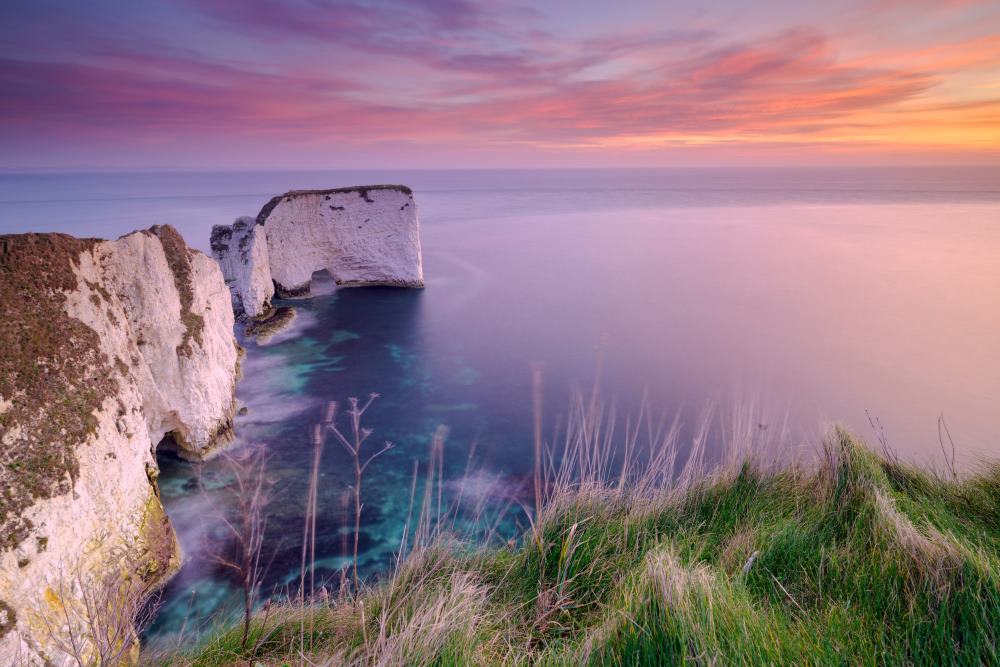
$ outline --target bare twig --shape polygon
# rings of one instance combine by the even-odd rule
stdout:
[[[272,483],[266,474],[268,457],[263,447],[250,447],[243,450],[224,454],[224,459],[234,482],[229,488],[234,501],[235,517],[219,516],[220,521],[231,539],[233,547],[230,553],[211,549],[204,550],[208,560],[233,573],[240,582],[243,596],[243,616],[241,650],[246,648],[254,608],[259,598],[265,567],[261,561],[261,554],[267,522],[266,510],[271,498]]]
[[[124,572],[115,570],[102,577],[88,577],[78,570],[68,579],[60,572],[55,601],[41,617],[52,645],[65,654],[80,667],[85,667],[92,664],[115,667],[133,662],[141,632],[152,622],[159,605],[154,581],[145,581],[139,572]],[[146,600],[152,593],[154,597],[152,602]]]
[[[864,410],[873,431],[881,447],[883,455],[889,460],[896,464],[899,462],[898,455],[890,446],[886,432],[878,417],[872,415],[868,410]]]

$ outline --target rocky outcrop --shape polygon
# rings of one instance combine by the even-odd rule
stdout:
[[[217,263],[188,247],[173,228],[159,226],[110,241],[46,234],[0,235],[0,464],[0,664],[65,664],[80,651],[89,662],[108,650],[131,650],[132,637],[110,649],[88,641],[74,646],[69,637],[89,637],[86,627],[97,616],[121,615],[123,605],[134,604],[169,574],[178,561],[175,536],[158,499],[155,446],[171,433],[181,456],[203,458],[230,433],[239,360],[229,295]]]
[[[210,241],[213,254],[219,263],[226,282],[231,288],[234,312],[252,319],[260,318],[270,312],[270,302],[274,294],[274,287],[270,271],[268,248],[264,228],[257,225],[254,217],[240,217],[230,226],[217,225],[213,227]]]
[[[273,198],[263,208],[251,226],[248,218],[241,218],[230,226],[215,226],[212,232],[212,250],[233,291],[234,305],[250,318],[267,317],[270,311],[270,298],[275,291],[281,297],[305,296],[309,294],[313,272],[326,270],[340,286],[382,286],[423,287],[423,276],[418,217],[412,191],[404,186],[379,185],[338,189],[292,191]]]

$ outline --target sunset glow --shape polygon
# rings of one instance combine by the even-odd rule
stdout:
[[[713,3],[710,8],[654,2],[598,3],[425,0],[418,2],[366,2],[359,0],[186,0],[149,2],[32,0],[4,3],[0,28],[0,136],[3,168],[143,167],[232,168],[406,166],[654,166],[736,164],[993,163],[1000,161],[1000,5],[995,2],[895,0],[847,3]]]

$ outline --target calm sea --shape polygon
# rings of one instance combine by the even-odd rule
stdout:
[[[421,219],[427,290],[321,289],[323,295],[294,304],[300,311],[295,328],[266,346],[250,346],[239,394],[250,410],[236,425],[241,442],[264,443],[272,452],[272,475],[279,482],[265,549],[270,564],[265,589],[280,589],[297,581],[311,425],[325,401],[381,393],[366,418],[378,440],[389,439],[397,446],[373,465],[366,477],[362,567],[369,573],[385,569],[402,530],[414,460],[425,461],[434,429],[447,424],[446,476],[460,477],[474,442],[476,478],[520,488],[531,472],[531,367],[543,368],[547,431],[557,421],[574,382],[588,386],[600,364],[604,394],[625,414],[635,410],[644,392],[652,405],[691,424],[705,406],[757,404],[764,419],[787,426],[790,447],[814,448],[825,428],[840,422],[875,442],[869,416],[877,418],[891,447],[912,461],[940,463],[939,418],[943,414],[963,465],[1000,454],[1000,169],[433,171],[0,175],[0,232],[60,231],[82,236],[113,237],[158,223],[174,224],[194,248],[207,249],[210,226],[256,212],[271,195],[293,189],[387,182],[413,186]],[[189,631],[235,603],[234,583],[200,557],[205,547],[221,548],[209,519],[228,480],[210,464],[198,484],[193,466],[163,457],[160,488],[183,543],[187,565],[169,587],[152,635],[162,640],[185,625]],[[323,458],[318,549],[320,575],[333,575],[345,562],[347,457],[331,444]]]

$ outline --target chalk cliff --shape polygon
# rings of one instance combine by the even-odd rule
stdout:
[[[210,239],[212,251],[220,265],[224,277],[232,292],[234,313],[254,319],[268,314],[271,309],[270,302],[274,294],[274,285],[271,276],[267,241],[263,227],[257,225],[255,218],[247,216],[237,219],[231,226],[215,225]]]
[[[251,319],[269,314],[270,283],[280,297],[309,295],[312,273],[325,269],[340,286],[382,286],[423,287],[423,276],[418,217],[412,191],[400,185],[374,185],[339,189],[291,191],[270,200],[256,217],[256,227],[250,226],[248,218],[241,218],[230,226],[215,226],[212,232],[212,249],[234,293],[234,303]]]
[[[0,235],[0,469],[0,664],[69,664],[71,655],[82,651],[87,661],[112,651],[131,650],[134,636],[103,646],[88,641],[74,650],[70,637],[88,636],[84,626],[96,616],[120,615],[122,605],[133,604],[168,576],[177,563],[176,539],[158,497],[155,447],[166,434],[173,434],[182,457],[201,459],[230,434],[239,359],[229,294],[218,266],[211,258],[189,249],[173,227],[158,226],[111,241],[46,234]]]

